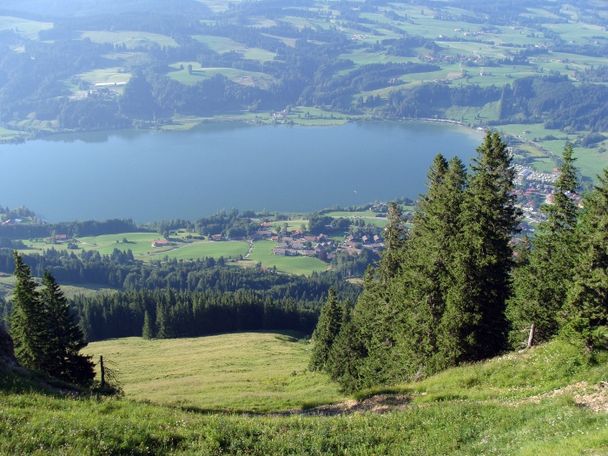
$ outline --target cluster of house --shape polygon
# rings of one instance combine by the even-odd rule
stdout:
[[[295,231],[286,235],[273,235],[270,237],[278,243],[273,250],[273,254],[280,256],[299,256],[318,257],[325,260],[330,259],[335,254],[336,248],[336,242],[329,238],[323,234],[317,236],[313,235],[306,235],[301,231]]]
[[[384,247],[383,239],[378,235],[369,236],[367,235],[360,236],[348,235],[343,242],[339,245],[338,250],[347,252],[350,255],[355,256],[362,253],[363,249],[367,249],[379,253]]]
[[[514,166],[516,173],[516,177],[515,182],[517,187],[516,192],[520,208],[522,209],[524,221],[531,225],[537,224],[544,219],[544,215],[540,210],[543,204],[552,204],[554,199],[554,186],[559,174],[557,169],[550,173],[539,172],[527,166],[516,164]],[[573,200],[580,205],[581,199],[580,195],[572,195]]]

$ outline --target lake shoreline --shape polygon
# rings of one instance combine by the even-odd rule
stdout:
[[[40,131],[9,139],[0,138],[0,145],[16,145],[39,140],[52,140],[66,136],[73,136],[99,134],[109,135],[132,132],[151,132],[170,133],[191,132],[201,128],[215,125],[260,127],[269,126],[302,127],[306,128],[317,127],[323,127],[332,128],[354,123],[376,123],[404,125],[411,124],[429,124],[448,125],[459,128],[475,137],[487,129],[480,126],[472,126],[456,120],[444,118],[412,118],[390,119],[375,117],[355,117],[351,116],[335,117],[309,118],[310,122],[284,121],[274,121],[250,119],[227,115],[208,118],[200,118],[188,126],[178,123],[159,124],[154,126],[107,129]],[[315,123],[316,119],[320,122]]]

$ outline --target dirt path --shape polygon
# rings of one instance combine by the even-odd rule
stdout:
[[[324,405],[304,410],[299,409],[271,414],[277,416],[291,416],[295,415],[308,416],[327,416],[344,415],[367,412],[381,414],[405,409],[411,401],[410,397],[405,395],[379,394],[360,401],[354,400],[349,400],[337,403]]]

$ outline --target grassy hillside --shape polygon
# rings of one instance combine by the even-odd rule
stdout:
[[[126,395],[130,398],[186,407],[254,412],[297,408],[314,403],[325,403],[343,399],[336,385],[331,383],[323,374],[309,372],[306,368],[309,355],[309,344],[287,335],[262,333],[242,333],[189,339],[149,340],[130,338],[91,343],[87,349],[88,353],[111,360],[117,369]]]
[[[186,260],[194,260],[208,257],[219,258],[232,258],[243,256],[248,252],[249,246],[246,241],[218,241],[200,240],[189,242],[178,242],[166,247],[153,247],[151,243],[162,238],[158,233],[142,232],[136,232],[84,237],[78,238],[78,248],[83,251],[96,251],[103,255],[111,254],[116,248],[124,252],[131,250],[136,259],[145,261],[162,260],[166,257],[171,259]],[[48,249],[67,250],[67,244],[53,244],[45,240],[25,241],[28,248],[23,250],[26,253],[40,253]]]
[[[15,394],[15,382],[0,376],[0,432],[0,454],[168,454],[253,454],[258,455],[307,454],[328,454],[469,455],[473,454],[516,455],[608,455],[608,414],[593,408],[606,410],[608,394],[598,383],[608,377],[608,366],[603,355],[591,364],[573,348],[558,342],[521,354],[513,354],[484,363],[452,369],[418,383],[399,386],[396,390],[409,395],[411,401],[405,409],[384,414],[369,413],[332,416],[280,415],[250,416],[217,413],[210,414],[130,401],[128,393],[126,399],[68,399],[38,392]],[[216,367],[209,365],[211,379]],[[265,360],[272,365],[274,357],[270,356]],[[267,368],[260,362],[260,369]]]

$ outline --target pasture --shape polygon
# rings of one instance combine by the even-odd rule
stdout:
[[[387,222],[386,217],[378,217],[375,212],[369,211],[333,211],[324,214],[324,215],[335,218],[340,218],[361,219],[368,224],[372,224],[376,226],[382,227],[386,226]]]
[[[198,62],[188,61],[183,62],[178,62],[171,65],[172,70],[168,74],[169,77],[185,85],[193,85],[197,83],[211,78],[217,75],[221,75],[234,82],[241,85],[266,89],[272,86],[275,82],[273,78],[265,73],[229,68],[212,68],[202,67]],[[191,65],[192,71],[188,70]]]
[[[13,31],[17,34],[23,37],[31,40],[35,40],[39,39],[39,33],[45,30],[49,30],[53,28],[54,24],[50,22],[46,22],[31,20],[23,18],[10,16],[0,16],[0,31]]]
[[[111,67],[109,68],[102,68],[79,74],[78,78],[95,86],[103,86],[124,85],[130,81],[132,74],[119,67]]]
[[[100,354],[115,368],[127,398],[195,409],[243,412],[258,412],[297,409],[315,404],[337,401],[343,398],[336,385],[329,380],[326,375],[309,371],[307,367],[311,345],[288,334],[262,333],[238,333],[185,339],[149,340],[138,338],[130,338],[93,342],[85,350],[96,359]]]
[[[316,258],[301,256],[282,256],[274,255],[273,248],[276,247],[276,243],[272,241],[259,241],[254,243],[253,249],[249,258],[240,264],[247,266],[252,266],[259,263],[265,268],[272,268],[276,267],[277,271],[298,275],[309,275],[315,272],[322,272],[329,268],[328,264]]]
[[[131,250],[135,258],[139,260],[149,261],[170,259],[183,260],[194,260],[208,257],[219,258],[237,258],[246,254],[248,250],[248,243],[244,241],[219,241],[199,240],[189,241],[177,239],[169,245],[160,247],[153,247],[152,242],[163,239],[158,233],[142,232],[125,233],[77,238],[78,251],[96,251],[104,255],[110,255],[115,249],[125,252]],[[43,240],[24,241],[28,248],[22,251],[26,253],[38,253],[52,248],[58,250],[67,250],[67,244],[63,243],[56,244]]]
[[[81,38],[90,40],[95,43],[108,44],[112,44],[118,46],[123,46],[129,49],[149,48],[153,46],[168,47],[177,47],[178,45],[174,39],[168,36],[154,33],[139,31],[86,31],[81,34]]]
[[[77,286],[69,285],[61,285],[61,289],[66,297],[70,298],[79,295],[91,296],[100,293],[112,293],[117,291],[111,288],[100,287],[92,284],[82,285]],[[14,276],[10,275],[0,274],[0,300],[3,296],[8,298],[14,290],[15,280]]]
[[[245,59],[258,61],[263,63],[274,59],[276,55],[275,53],[261,48],[250,47],[226,37],[209,35],[195,35],[193,38],[209,47],[213,51],[221,54],[229,52],[236,52],[242,55]]]

